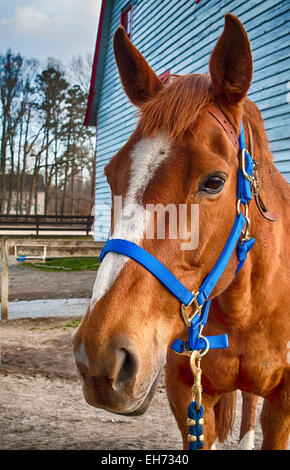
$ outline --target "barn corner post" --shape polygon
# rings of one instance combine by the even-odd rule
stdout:
[[[8,319],[8,246],[9,242],[7,238],[2,238],[2,253],[1,286],[1,321],[7,321]]]

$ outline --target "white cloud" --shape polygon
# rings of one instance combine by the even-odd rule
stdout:
[[[95,42],[101,0],[28,0],[25,6],[23,0],[13,0],[13,4],[0,0],[1,5],[0,14],[0,46],[2,51],[10,47],[14,50],[28,56],[43,57],[53,55],[64,61],[77,54],[93,53]]]
[[[47,15],[39,10],[33,5],[29,5],[22,7],[16,7],[14,16],[8,19],[8,23],[12,29],[16,33],[27,33],[38,34],[42,29],[47,27],[49,23],[49,19]]]

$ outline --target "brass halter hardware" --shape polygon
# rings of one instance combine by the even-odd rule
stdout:
[[[194,351],[191,353],[190,360],[190,366],[192,373],[194,377],[194,383],[191,390],[192,394],[192,401],[197,401],[197,409],[199,409],[201,405],[201,400],[202,390],[201,379],[202,371],[200,367],[201,356],[198,351]]]
[[[193,291],[192,294],[193,294],[193,298],[191,301],[187,306],[183,303],[181,305],[181,312],[184,322],[187,327],[191,327],[191,322],[197,313],[198,314],[200,315],[202,307],[202,305],[200,306],[197,300],[197,297],[199,293],[197,290],[197,292]],[[193,304],[194,304],[194,308],[192,313],[188,316],[188,311],[189,307]]]
[[[243,148],[240,154],[240,167],[244,177],[253,185],[255,180],[254,176],[250,176],[246,171],[246,153],[249,153],[247,149]]]

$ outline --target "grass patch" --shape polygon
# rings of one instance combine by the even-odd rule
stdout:
[[[48,260],[42,263],[36,262],[29,262],[23,263],[23,266],[30,267],[28,268],[33,268],[45,271],[53,271],[57,272],[62,271],[85,271],[83,270],[95,271],[99,268],[100,262],[98,257],[88,257],[86,258],[56,258]]]
[[[64,330],[68,328],[77,328],[79,325],[82,319],[83,318],[77,318],[64,325],[56,325],[49,328],[48,328],[49,330],[58,329],[64,329]]]
[[[77,318],[71,321],[71,322],[66,324],[65,327],[77,328],[82,320],[82,318]]]

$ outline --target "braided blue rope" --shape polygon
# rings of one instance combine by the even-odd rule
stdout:
[[[197,409],[197,405],[198,405],[197,401],[194,401],[189,404],[188,409],[188,418],[192,419],[196,422],[195,423],[194,425],[189,426],[189,435],[192,435],[196,437],[196,441],[190,442],[189,446],[189,450],[196,450],[200,449],[204,447],[204,441],[200,439],[202,438],[203,440],[203,426],[199,421],[203,418],[204,414],[204,410],[202,405],[201,404],[199,409]]]

